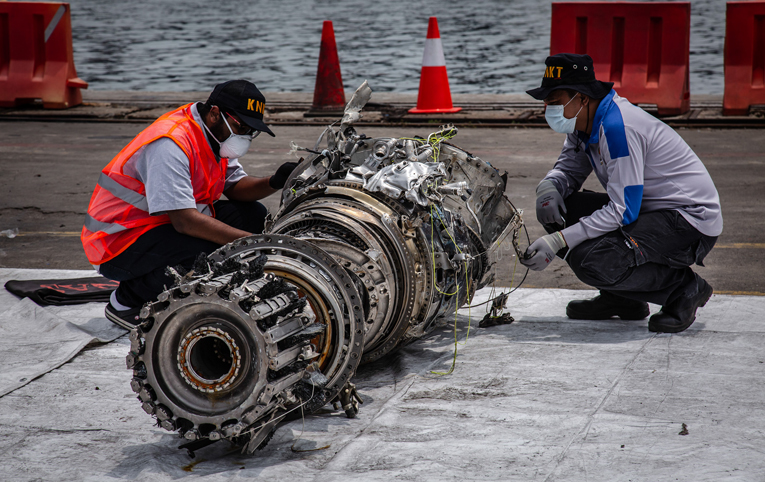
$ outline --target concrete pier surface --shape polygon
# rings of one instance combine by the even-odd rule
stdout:
[[[560,259],[541,273],[530,273],[522,288],[510,295],[508,306],[515,323],[479,330],[485,307],[461,310],[457,316],[442,318],[433,333],[374,364],[361,367],[354,378],[364,402],[356,420],[330,410],[281,426],[268,447],[252,456],[240,455],[224,442],[199,451],[194,460],[178,448],[179,438],[153,425],[132,393],[124,360],[130,345],[116,330],[103,316],[103,304],[44,308],[0,290],[0,383],[14,387],[0,398],[0,464],[3,480],[228,480],[236,478],[275,480],[367,480],[658,481],[764,480],[765,417],[762,402],[765,391],[765,201],[765,129],[714,129],[697,124],[677,130],[704,161],[720,193],[726,229],[699,272],[716,291],[689,330],[677,335],[648,333],[645,321],[574,321],[564,316],[567,301],[591,297],[596,293],[578,281]],[[79,232],[99,171],[145,126],[172,105],[205,98],[175,93],[172,102],[123,93],[125,110],[144,102],[140,118],[131,118],[118,101],[101,106],[97,116],[65,118],[75,110],[50,114],[33,107],[20,116],[0,111],[0,231],[18,229],[17,237],[0,236],[0,285],[11,279],[73,278],[93,274],[80,245]],[[468,121],[453,142],[508,173],[508,198],[524,212],[531,240],[544,233],[534,215],[534,188],[558,156],[563,137],[545,128],[491,127]],[[241,162],[251,175],[268,175],[290,158],[289,141],[312,147],[322,128],[317,118],[304,117],[305,103],[290,122],[274,122],[275,138],[260,135]],[[427,125],[410,122],[364,125],[357,130],[371,136],[429,134],[441,119]],[[499,287],[517,283],[524,270],[518,269],[514,278],[508,264],[498,267]],[[453,361],[455,335],[460,343],[454,372],[444,376]],[[264,200],[270,211],[278,207],[278,195]],[[473,300],[477,304],[490,298],[488,287]],[[592,178],[584,187],[603,190]],[[500,104],[486,100],[487,111]]]
[[[206,98],[207,93],[85,92],[89,105],[63,111],[48,111],[34,107],[0,110],[0,170],[3,182],[0,188],[0,230],[19,228],[18,238],[0,237],[0,267],[84,269],[89,267],[78,238],[86,209],[100,170],[145,126],[173,106]],[[713,129],[700,124],[677,130],[700,156],[715,182],[721,197],[725,229],[700,272],[719,293],[765,294],[765,199],[765,129]],[[453,142],[508,173],[508,197],[517,207],[523,209],[531,240],[543,234],[534,214],[535,186],[552,166],[562,146],[562,136],[547,128],[507,128],[471,122],[461,124],[458,117],[438,117],[427,124],[408,123],[358,126],[358,130],[369,136],[427,135],[448,119],[463,127]],[[269,113],[268,121],[292,111],[294,123],[274,123],[275,138],[259,136],[242,162],[247,173],[257,176],[269,176],[283,162],[295,159],[288,154],[290,141],[312,147],[325,124],[338,118],[303,117],[310,104],[309,94],[269,94],[276,112]],[[506,115],[505,107],[527,112],[542,108],[525,94],[513,95],[455,96],[455,100],[465,104],[465,116]],[[530,273],[523,286],[586,289],[559,259],[541,273]],[[370,101],[376,105],[413,105],[416,97],[376,92]],[[510,269],[498,270],[498,280],[505,286],[518,283],[520,268],[514,279]],[[720,97],[695,97],[693,106],[719,106]],[[67,119],[79,109],[97,109],[97,117]],[[263,201],[272,212],[278,207],[278,194]],[[584,186],[590,190],[603,191],[593,175]],[[25,112],[24,122],[14,117],[12,112]],[[755,110],[747,119],[761,119]]]
[[[356,125],[363,126],[389,126],[393,125],[428,126],[442,122],[450,122],[461,125],[509,127],[547,127],[544,117],[543,104],[525,93],[505,94],[456,94],[452,96],[454,106],[463,108],[459,113],[440,115],[408,114],[417,102],[417,94],[404,94],[389,92],[374,92],[371,100],[364,109],[364,116]],[[164,112],[188,102],[206,100],[209,92],[137,92],[84,90],[83,104],[66,110],[44,110],[40,104],[27,104],[16,108],[0,109],[0,120],[112,122],[141,122],[152,121]],[[752,106],[747,116],[722,116],[723,95],[691,95],[691,109],[685,114],[661,116],[664,121],[674,127],[765,128],[765,105]],[[324,125],[337,119],[337,113],[310,112],[314,94],[304,93],[279,92],[266,94],[266,120],[273,125]],[[649,112],[658,116],[656,105],[639,104]],[[351,91],[346,91],[346,100],[350,100]]]

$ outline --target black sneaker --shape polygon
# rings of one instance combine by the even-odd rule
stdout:
[[[699,288],[697,294],[689,298],[680,298],[667,305],[662,307],[661,311],[651,316],[648,327],[650,332],[671,333],[678,333],[684,331],[695,321],[697,308],[704,306],[710,298],[713,292],[712,287],[702,278],[698,277],[699,283]]]
[[[129,330],[133,329],[141,322],[139,315],[141,307],[133,308],[121,311],[114,308],[112,304],[108,303],[105,309],[105,315],[107,319],[119,326]]]
[[[566,310],[567,316],[572,319],[593,320],[605,320],[616,316],[624,320],[641,320],[646,318],[650,313],[648,303],[625,298],[606,291],[600,291],[599,295],[591,299],[585,300],[575,300],[568,303]]]

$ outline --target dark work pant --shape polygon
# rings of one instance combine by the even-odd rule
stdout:
[[[664,210],[646,213],[641,212],[635,222],[597,238],[586,240],[567,253],[566,260],[578,278],[588,285],[631,299],[663,305],[667,305],[680,298],[693,296],[698,292],[700,279],[690,267],[694,263],[703,266],[703,260],[715,244],[717,237],[705,236],[688,223],[679,212],[672,210]],[[607,204],[610,200],[606,193],[578,192],[571,195],[565,200],[567,211],[566,220],[568,225],[572,225]],[[544,226],[550,232],[557,230],[548,226]]]
[[[117,301],[126,306],[138,307],[149,301],[156,299],[157,295],[173,284],[173,279],[165,274],[165,267],[180,265],[189,270],[200,252],[210,254],[221,246],[212,242],[179,233],[169,223],[152,229],[141,236],[121,254],[100,266],[100,272],[104,277],[121,282],[116,292]],[[215,218],[233,227],[256,234],[263,232],[267,210],[260,202],[219,201],[214,204]]]

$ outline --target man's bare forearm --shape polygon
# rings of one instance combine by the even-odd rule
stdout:
[[[258,178],[250,176],[246,176],[225,191],[224,193],[228,199],[236,201],[256,201],[264,198],[278,191],[270,187],[269,183],[270,177]]]
[[[245,236],[249,236],[251,233],[232,227],[214,218],[201,213],[195,209],[182,209],[168,212],[172,225],[179,233],[206,240],[223,245]]]

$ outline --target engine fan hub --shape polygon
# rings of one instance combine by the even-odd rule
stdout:
[[[181,341],[178,351],[178,368],[183,379],[196,390],[208,393],[219,392],[228,388],[235,382],[239,374],[242,362],[242,358],[240,349],[233,337],[222,329],[214,326],[207,325],[195,329],[185,335]]]

